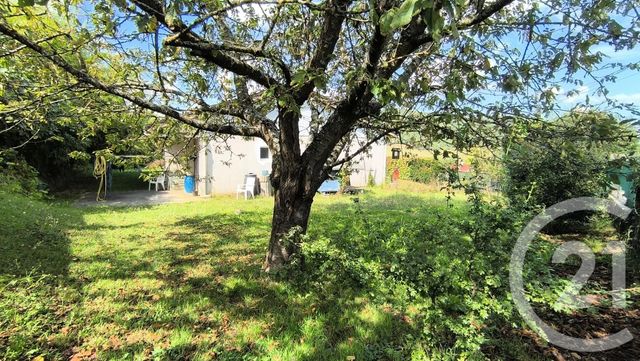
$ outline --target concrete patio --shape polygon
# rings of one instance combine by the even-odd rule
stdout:
[[[197,197],[191,194],[186,193],[182,190],[158,191],[137,190],[135,191],[130,191],[112,192],[108,194],[106,200],[97,202],[96,199],[96,193],[85,193],[76,201],[76,205],[81,206],[138,206],[155,205],[169,203],[181,203],[206,200],[209,197]]]

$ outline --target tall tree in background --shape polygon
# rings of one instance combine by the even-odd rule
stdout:
[[[141,108],[133,108],[123,99],[86,86],[45,58],[36,56],[21,56],[19,47],[3,42],[0,46],[0,130],[0,168],[24,160],[38,171],[38,176],[52,189],[67,185],[80,172],[85,172],[93,152],[120,154],[148,154],[153,148],[150,144],[158,141],[147,137],[145,131],[152,123],[153,117]],[[62,46],[68,39],[61,26],[51,19],[42,23],[31,22],[26,19],[22,23],[32,34],[46,40],[50,46]],[[103,67],[103,73],[115,78],[116,74],[112,69]]]
[[[615,80],[615,73],[634,64],[602,63],[603,53],[593,49],[629,49],[638,43],[638,1],[595,1],[551,0],[543,2],[503,0],[486,1],[446,0],[337,0],[315,1],[288,0],[176,1],[139,0],[89,1],[50,1],[44,6],[33,5],[34,0],[0,1],[0,31],[2,43],[10,44],[12,56],[43,57],[85,86],[125,99],[134,105],[199,129],[222,135],[257,137],[266,141],[273,154],[272,179],[275,195],[272,232],[264,269],[270,270],[287,263],[298,248],[298,235],[306,230],[314,194],[331,169],[363,152],[369,141],[360,150],[347,147],[354,132],[366,132],[370,143],[402,129],[420,132],[426,140],[449,139],[459,148],[495,143],[497,134],[510,135],[555,110],[557,95],[590,79],[597,80],[596,96],[606,102],[606,82]],[[310,141],[306,147],[301,147],[301,121],[308,112]],[[50,20],[69,23],[56,33],[45,25]],[[48,37],[65,34],[65,43],[52,43]],[[115,70],[115,79],[100,72],[107,67]],[[34,22],[43,24],[38,35],[31,31]]]

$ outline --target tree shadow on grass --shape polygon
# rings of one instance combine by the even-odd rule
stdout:
[[[0,202],[0,213],[4,214],[0,221],[0,228],[4,231],[0,232],[0,273],[9,276],[17,276],[45,274],[67,276],[71,260],[70,241],[66,232],[70,229],[84,226],[81,212],[69,208],[30,199],[25,197],[5,194],[6,198]]]
[[[402,359],[401,347],[405,336],[416,331],[394,311],[371,303],[366,287],[351,282],[338,269],[328,270],[336,283],[324,281],[314,284],[315,273],[310,273],[305,282],[285,274],[279,277],[262,274],[261,267],[268,241],[271,219],[270,212],[249,210],[236,213],[216,213],[206,216],[184,217],[173,222],[154,224],[154,237],[141,236],[135,229],[146,225],[138,223],[117,226],[108,223],[85,225],[81,216],[101,214],[105,209],[89,208],[64,216],[65,223],[51,224],[56,230],[80,229],[80,245],[91,246],[91,251],[77,254],[70,282],[78,301],[74,306],[75,318],[68,318],[72,336],[65,335],[62,326],[51,327],[51,339],[58,340],[58,346],[45,346],[57,350],[51,354],[68,357],[69,350],[95,352],[104,359],[129,357],[134,354],[153,355],[158,359],[245,359],[249,357],[278,357],[291,360],[344,360],[348,355],[360,360]],[[359,197],[361,203],[317,204],[312,212],[311,237],[328,237],[355,258],[360,251],[358,247],[352,247],[352,229],[362,226],[362,214],[368,212],[383,217],[392,213],[414,215],[410,208],[421,203],[422,199]],[[65,236],[53,249],[47,249],[36,258],[49,273],[67,275],[70,260],[69,241]],[[108,213],[120,215],[149,207],[109,209]],[[61,208],[50,211],[59,216],[68,210]],[[27,247],[19,254],[33,256]],[[36,215],[33,221],[47,218]]]
[[[144,258],[153,262],[140,267],[140,262],[114,254],[97,256],[94,261],[101,262],[110,257],[119,270],[105,274],[97,280],[117,279],[118,292],[102,288],[90,294],[91,298],[102,300],[106,298],[125,306],[123,311],[111,316],[113,321],[125,330],[145,329],[159,333],[185,329],[190,335],[190,341],[181,343],[169,341],[153,343],[153,347],[169,359],[189,359],[212,351],[217,359],[242,359],[248,356],[280,356],[284,359],[309,360],[341,359],[353,355],[361,359],[393,359],[392,355],[400,347],[403,335],[409,332],[410,326],[392,313],[371,305],[363,291],[356,288],[326,291],[315,288],[294,287],[295,280],[278,279],[262,273],[261,269],[270,229],[270,213],[246,211],[239,214],[214,214],[210,216],[186,217],[166,226],[168,240],[160,246],[145,252]],[[152,346],[143,341],[108,351],[105,355],[115,357],[130,353],[142,352]],[[143,291],[138,285],[143,275],[160,284]]]
[[[46,341],[46,337],[54,330],[59,329],[70,309],[66,308],[59,308],[60,302],[67,305],[74,304],[78,292],[69,277],[70,267],[72,260],[69,233],[73,230],[84,226],[82,213],[77,210],[57,204],[31,199],[20,195],[0,193],[0,253],[0,359],[14,360],[33,359],[33,353],[57,348]]]

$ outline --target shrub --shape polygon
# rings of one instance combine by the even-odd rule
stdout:
[[[437,181],[446,180],[447,172],[447,168],[442,163],[434,159],[418,158],[414,158],[409,161],[408,174],[409,179],[421,183],[429,183]]]
[[[376,181],[374,176],[372,172],[369,172],[367,179],[367,186],[370,187],[374,187],[376,185]]]
[[[609,171],[616,169],[627,160],[626,154],[630,154],[634,147],[636,139],[633,132],[623,126],[610,116],[599,113],[574,113],[547,124],[542,131],[531,134],[521,143],[511,147],[506,153],[505,160],[506,176],[505,193],[512,202],[526,204],[532,206],[549,206],[568,199],[584,196],[603,197],[607,195],[610,189]]]
[[[332,215],[335,224],[343,224],[344,228],[331,237],[315,237],[313,229],[302,244],[305,265],[304,269],[288,275],[287,279],[294,278],[304,292],[310,292],[303,285],[311,286],[323,295],[339,294],[364,295],[374,304],[387,305],[391,311],[404,316],[415,332],[404,342],[402,359],[409,359],[410,354],[419,359],[420,350],[428,350],[433,359],[482,359],[481,349],[493,331],[513,320],[513,311],[508,295],[508,266],[514,230],[520,228],[525,215],[499,203],[485,203],[478,197],[472,208],[441,204],[417,205],[409,209],[401,209],[398,205],[412,204],[417,200],[396,195],[392,201],[380,201],[364,196],[360,202],[354,203],[350,210]]]
[[[47,186],[38,179],[38,172],[31,166],[15,151],[7,150],[0,153],[0,187],[9,192],[17,193],[37,197],[42,197]]]
[[[448,176],[448,169],[446,164],[438,160],[425,158],[409,157],[401,157],[403,158],[390,160],[387,167],[390,175],[397,167],[400,174],[400,179],[410,180],[416,182],[427,184],[440,181],[446,181]]]

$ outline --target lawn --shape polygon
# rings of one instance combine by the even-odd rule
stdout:
[[[0,358],[11,360],[33,359],[41,355],[46,360],[176,360],[372,360],[483,359],[537,359],[536,346],[518,333],[504,330],[513,313],[505,289],[505,265],[497,264],[490,251],[472,256],[471,238],[465,232],[468,207],[461,196],[446,199],[446,194],[419,194],[378,190],[356,198],[345,196],[316,197],[303,259],[277,275],[266,275],[260,271],[269,234],[272,198],[246,201],[223,197],[200,202],[137,208],[77,208],[58,202],[46,203],[0,192],[0,228],[0,341]]]

